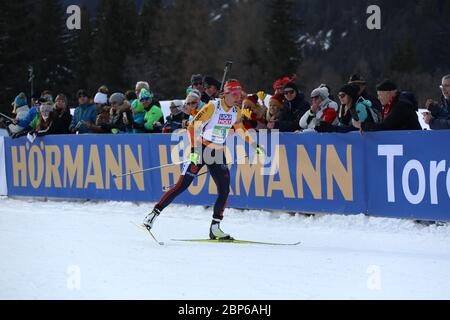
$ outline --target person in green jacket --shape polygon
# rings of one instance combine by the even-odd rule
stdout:
[[[161,133],[164,123],[164,116],[161,108],[155,105],[152,105],[152,95],[150,91],[146,89],[142,89],[139,95],[139,100],[144,107],[145,113],[143,126],[138,129],[144,129],[148,133]]]

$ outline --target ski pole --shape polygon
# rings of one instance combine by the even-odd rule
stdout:
[[[234,164],[240,160],[246,159],[246,158],[250,157],[247,155],[239,158],[238,158],[233,162],[227,163],[226,166]],[[170,186],[164,186],[163,188],[163,192],[166,192],[173,188],[176,184],[174,184]],[[207,171],[205,172],[197,175],[194,177],[199,177],[207,174],[209,172]]]
[[[1,116],[12,122],[16,121],[15,120],[9,117],[2,113],[0,113],[0,117]]]
[[[120,175],[114,175],[113,178],[116,179],[128,176],[146,172],[151,171],[152,171],[168,167],[184,164],[188,162],[190,162],[190,160],[186,160],[186,161],[175,163],[168,164],[160,166],[142,170],[140,171],[130,172],[126,174]]]
[[[226,61],[225,65],[224,74],[222,80],[221,87],[219,92],[222,92],[224,87],[226,78],[229,72],[230,71],[233,64],[233,62],[231,61]]]

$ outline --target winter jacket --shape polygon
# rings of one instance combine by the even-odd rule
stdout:
[[[55,130],[55,134],[68,134],[70,133],[69,128],[71,124],[72,120],[72,116],[69,111],[64,111],[60,113],[57,112],[57,114],[54,120]]]
[[[322,121],[331,124],[329,125],[337,124],[336,120],[337,116],[338,107],[337,103],[329,99],[326,99],[321,103],[319,111],[317,113],[313,113],[310,109],[303,115],[299,122],[300,129],[314,129]]]
[[[184,120],[188,120],[190,116],[181,111],[177,114],[172,114],[167,117],[166,118],[166,122],[163,128],[163,132],[168,133],[170,133],[182,128]]]
[[[161,128],[155,128],[154,125],[155,122],[160,122],[162,125],[164,122],[164,117],[163,113],[159,107],[154,105],[149,111],[147,111],[144,117],[144,127],[147,132],[159,132]]]
[[[277,125],[277,129],[283,132],[293,132],[300,129],[299,124],[300,120],[303,116],[310,108],[310,104],[306,101],[303,93],[298,92],[294,100],[285,102],[284,107],[281,111],[280,119]]]
[[[450,99],[445,99],[444,95],[443,97],[442,95],[440,103],[436,104],[432,104],[429,109],[433,117],[433,118],[438,119],[446,120],[449,118],[450,114]]]
[[[382,107],[381,103],[378,98],[375,97],[371,95],[366,91],[363,91],[360,96],[367,100],[371,101],[372,105],[372,109],[373,108],[379,112],[381,113],[382,109]]]
[[[93,133],[91,129],[87,128],[86,125],[82,124],[81,121],[90,122],[93,124],[97,123],[96,122],[97,114],[97,109],[95,105],[94,105],[84,104],[86,105],[81,105],[76,108],[75,111],[74,115],[72,119],[71,124],[69,128],[71,130],[76,128],[79,132],[83,134],[88,133]]]
[[[25,105],[25,106],[20,107],[16,109],[16,120],[20,121],[21,120],[25,119],[27,115],[30,110],[31,109],[27,106],[29,105]]]
[[[412,102],[406,99],[399,94],[394,99],[392,103],[388,112],[384,112],[384,118],[382,122],[378,123],[367,123],[369,122],[362,123],[361,127],[363,131],[383,131],[406,130],[422,130],[415,108]],[[386,111],[386,105],[383,111]]]
[[[25,128],[29,127],[30,124],[38,114],[38,106],[33,106],[29,111],[25,117],[25,118],[22,119],[18,121],[18,126]]]
[[[116,133],[120,132],[124,133],[133,131],[133,116],[129,102],[125,101],[122,105],[118,107],[116,111],[110,116],[109,123],[105,128],[107,132],[111,132]]]
[[[337,116],[336,123],[332,125],[324,121],[322,121],[316,126],[315,130],[319,132],[332,132],[345,133],[359,130],[353,126],[353,119],[357,119],[363,123],[367,122],[370,123],[374,123],[374,119],[368,110],[368,106],[361,102],[358,102],[354,108],[349,110],[346,112],[346,105],[341,105]],[[360,101],[360,99],[357,100]]]
[[[450,129],[450,118],[444,119],[439,119],[433,118],[430,123],[430,128],[433,130],[446,130]]]
[[[297,123],[310,108],[310,103],[305,99],[305,95],[303,93],[299,92],[294,100],[290,102],[288,101],[285,102],[286,105],[290,105],[291,110],[294,116],[296,123]]]

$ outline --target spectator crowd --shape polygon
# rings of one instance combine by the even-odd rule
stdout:
[[[221,83],[212,76],[192,75],[185,100],[175,100],[170,102],[170,116],[164,117],[160,103],[155,97],[148,82],[141,81],[136,84],[134,91],[110,93],[107,86],[101,86],[94,95],[84,89],[80,89],[76,95],[78,102],[72,116],[66,95],[60,93],[54,98],[52,92],[46,90],[38,97],[28,99],[25,93],[19,93],[12,103],[13,118],[0,113],[0,128],[6,129],[13,138],[29,135],[38,136],[57,134],[87,134],[170,133],[180,129],[186,129],[193,118],[208,102],[221,97]],[[242,122],[247,129],[259,130],[263,129],[302,133],[311,132],[329,133],[333,132],[342,133],[358,131],[422,130],[418,116],[419,105],[414,93],[403,91],[392,80],[384,80],[376,86],[377,97],[369,94],[366,81],[359,75],[355,74],[336,92],[337,98],[332,95],[331,88],[326,84],[321,84],[307,96],[299,90],[295,75],[285,77],[274,82],[273,91],[269,94],[262,91],[252,94],[243,93],[239,103],[242,111]],[[422,113],[424,121],[433,130],[450,129],[450,74],[443,77],[440,86],[441,96],[438,101],[428,99],[424,107],[426,111]]]

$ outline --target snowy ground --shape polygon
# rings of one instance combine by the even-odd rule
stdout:
[[[172,238],[202,238],[207,237],[211,212],[201,207],[171,206],[157,221],[155,233],[167,245],[159,247],[143,232],[132,225],[130,221],[140,222],[151,205],[139,205],[128,203],[82,203],[26,201],[0,198],[0,299],[235,299],[450,299],[450,227],[423,227],[407,221],[377,218],[333,216],[311,218],[254,211],[227,210],[223,229],[240,239],[285,242],[303,241],[298,247],[280,247],[222,244],[196,244],[171,242]]]

